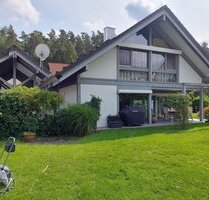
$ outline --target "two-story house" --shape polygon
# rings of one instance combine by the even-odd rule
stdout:
[[[200,46],[167,6],[164,6],[153,13],[119,35],[115,37],[115,29],[110,27],[105,27],[105,42],[99,47],[80,60],[72,66],[68,67],[58,74],[56,79],[47,86],[58,90],[64,96],[66,103],[82,103],[90,100],[92,94],[102,99],[101,112],[101,116],[97,127],[106,127],[106,119],[108,115],[116,115],[124,106],[129,104],[133,105],[135,104],[144,106],[147,113],[147,119],[148,123],[152,123],[152,113],[159,114],[162,112],[162,102],[164,97],[175,92],[184,92],[194,90],[200,91],[200,119],[203,120],[203,90],[208,88],[207,82],[209,75],[209,61],[202,50]]]

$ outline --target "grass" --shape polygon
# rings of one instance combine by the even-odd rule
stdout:
[[[195,119],[199,119],[199,113],[198,112],[196,113],[192,113],[192,118]]]
[[[209,199],[209,126],[208,124],[194,125],[189,125],[189,129],[183,131],[179,130],[177,126],[155,127],[135,129],[127,129],[103,131],[97,134],[89,136],[73,144],[43,144],[45,145],[17,143],[17,150],[9,159],[8,165],[13,170],[16,181],[15,190],[9,192],[4,196],[4,200],[78,200],[116,200],[136,200],[189,199]],[[47,171],[43,172],[47,165],[48,165]]]

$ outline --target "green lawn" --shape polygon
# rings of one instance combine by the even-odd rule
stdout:
[[[199,119],[199,113],[192,113],[192,118],[195,119]]]
[[[73,144],[50,144],[44,145],[17,143],[17,149],[16,153],[12,154],[8,163],[13,170],[16,181],[15,189],[4,196],[3,200],[72,200],[95,200],[111,200],[115,199],[124,200],[151,200],[157,199],[161,200],[168,199],[183,200],[194,199],[209,199],[209,124],[203,124],[201,125],[190,125],[189,129],[185,131],[181,131],[175,126],[158,127],[134,129],[130,129],[103,131],[95,135],[89,136]],[[42,171],[48,164],[48,169],[43,173]]]

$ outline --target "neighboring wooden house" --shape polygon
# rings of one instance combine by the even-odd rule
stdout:
[[[148,123],[152,124],[152,113],[161,114],[162,110],[162,98],[174,92],[184,92],[194,90],[200,91],[200,119],[203,120],[203,90],[209,87],[207,83],[209,76],[209,61],[200,46],[167,6],[164,6],[159,9],[147,17],[119,35],[115,36],[113,28],[105,27],[105,37],[106,41],[99,47],[73,65],[65,69],[61,72],[57,74],[57,79],[52,79],[48,83],[48,87],[56,89],[64,96],[67,103],[82,103],[90,100],[92,94],[102,99],[101,110],[101,116],[97,126],[102,127],[107,126],[106,119],[108,115],[116,115],[124,105],[131,104],[142,104],[147,111],[148,115]]]
[[[44,67],[40,67],[40,63],[36,61],[18,48],[14,46],[0,53],[0,87],[3,88],[11,88],[17,85],[24,85],[29,87],[37,85],[40,85],[50,77],[50,73],[49,70]]]

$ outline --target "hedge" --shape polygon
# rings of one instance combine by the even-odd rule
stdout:
[[[39,128],[39,122],[41,118],[45,115],[49,113],[54,113],[58,108],[64,99],[57,93],[43,90],[37,87],[30,88],[24,87],[19,86],[14,88],[6,90],[2,93],[0,95],[0,138],[4,138],[10,136],[20,137],[21,133],[27,131],[32,132],[36,132]]]

